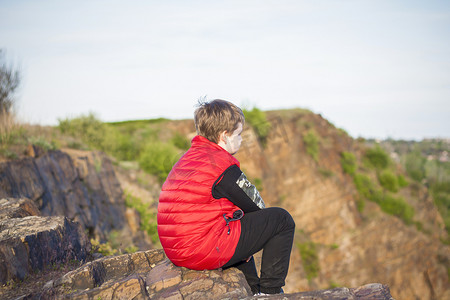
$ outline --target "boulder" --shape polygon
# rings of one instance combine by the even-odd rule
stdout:
[[[4,219],[0,221],[0,282],[4,284],[11,280],[23,280],[29,273],[41,270],[48,266],[55,264],[65,263],[74,259],[82,261],[85,260],[90,250],[90,244],[83,230],[80,225],[69,220],[65,217],[52,217],[27,216],[20,218]]]
[[[39,216],[41,215],[39,210],[35,203],[31,200],[26,198],[14,199],[16,198],[4,198],[0,200],[0,221],[12,218],[20,218],[28,216]]]

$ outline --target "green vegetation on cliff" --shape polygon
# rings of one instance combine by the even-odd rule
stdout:
[[[314,131],[315,130],[310,130],[308,131],[307,131],[303,138],[306,148],[306,152],[317,162],[319,159],[319,139],[317,135]]]
[[[266,140],[271,128],[271,123],[267,119],[266,113],[254,106],[251,110],[247,109],[243,109],[244,117],[245,115],[245,120],[254,130],[259,140],[263,146],[266,144]]]
[[[394,164],[390,159],[388,154],[380,147],[376,146],[367,149],[363,155],[361,165],[358,164],[356,157],[353,153],[347,152],[341,153],[341,164],[343,171],[353,177],[353,181],[358,192],[358,200],[357,204],[360,211],[364,209],[364,201],[368,200],[377,203],[384,212],[398,217],[403,220],[405,224],[413,224],[414,208],[404,200],[406,199],[396,194],[400,188],[405,186],[404,179],[401,174],[395,174],[392,168]]]
[[[316,248],[316,243],[309,241],[307,242],[297,242],[297,246],[299,250],[302,261],[302,263],[306,276],[309,281],[318,276],[319,270],[320,270],[319,265],[318,252]]]

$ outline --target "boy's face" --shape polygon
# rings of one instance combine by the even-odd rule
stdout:
[[[234,155],[239,149],[241,145],[242,139],[241,134],[243,130],[243,128],[242,123],[238,123],[238,126],[236,130],[230,135],[225,134],[226,144],[225,143],[225,148],[230,154]]]

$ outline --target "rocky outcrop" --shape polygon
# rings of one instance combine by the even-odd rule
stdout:
[[[80,223],[88,232],[92,236],[104,241],[109,231],[121,229],[126,226],[125,213],[125,205],[122,190],[114,172],[112,164],[108,157],[100,152],[90,152],[73,150],[61,151],[32,151],[33,157],[27,157],[22,159],[0,163],[0,198],[27,198],[32,200],[44,216],[65,216],[69,219]]]
[[[39,216],[40,212],[37,207],[35,203],[31,200],[26,198],[17,199],[13,198],[7,199],[0,199],[0,221],[13,218],[20,218],[28,216]]]
[[[85,260],[90,250],[90,244],[81,226],[77,223],[73,222],[62,216],[56,217],[45,217],[39,216],[39,212],[33,202],[28,199],[0,199],[0,283],[4,284],[11,280],[23,280],[29,273],[42,270],[46,267],[55,264],[65,263],[72,260]]]
[[[181,299],[287,299],[358,299],[393,300],[389,292],[389,288],[380,284],[371,284],[352,289],[344,288],[289,294],[253,297],[243,274],[238,269],[196,271],[174,266],[165,256],[163,250],[151,250],[140,252],[112,257],[104,257],[88,263],[56,280],[48,282],[41,292],[22,296],[27,299]]]
[[[162,250],[149,250],[118,256],[101,258],[86,264],[79,268],[66,274],[59,279],[47,283],[42,292],[26,296],[30,298],[103,299],[222,299],[226,298],[233,299],[241,299],[249,296],[250,290],[242,273],[236,269],[204,271],[195,271],[174,266],[166,257]]]

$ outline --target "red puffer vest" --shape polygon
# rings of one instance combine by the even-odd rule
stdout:
[[[240,221],[232,221],[227,223],[224,217],[232,218],[233,212],[240,209],[225,198],[217,199],[213,198],[212,193],[213,184],[226,169],[232,165],[239,166],[239,162],[228,152],[218,145],[201,136],[196,136],[192,141],[191,147],[173,167],[162,187],[159,200],[157,219],[159,239],[168,258],[176,265],[196,270],[215,269],[220,267],[227,263],[234,253],[241,231]]]

